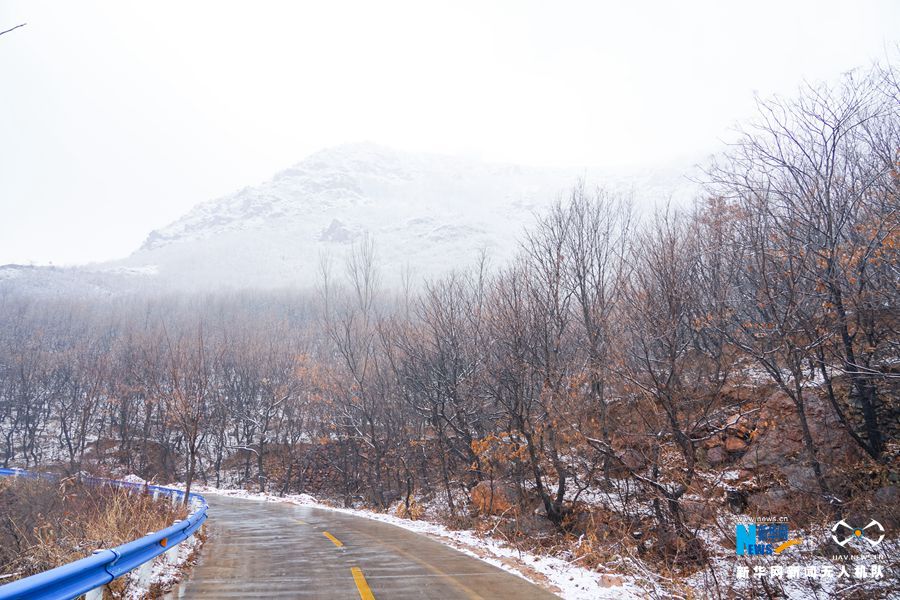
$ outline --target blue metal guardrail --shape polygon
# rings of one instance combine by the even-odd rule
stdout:
[[[202,496],[192,493],[189,500],[193,510],[185,521],[177,521],[167,528],[114,548],[95,551],[92,555],[74,562],[0,586],[0,600],[68,600],[79,596],[106,584],[168,550],[196,532],[207,518],[208,505]],[[183,500],[185,492],[159,486],[82,476],[81,480],[91,485],[109,485],[142,491],[146,490],[156,495],[168,495],[175,501]],[[15,469],[0,469],[0,476],[57,479],[58,476]]]

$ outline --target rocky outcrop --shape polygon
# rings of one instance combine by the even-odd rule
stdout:
[[[729,458],[723,445],[715,445],[707,451],[706,458],[710,466],[718,466],[725,462]]]
[[[748,446],[748,441],[740,437],[730,436],[725,439],[725,450],[729,453],[740,453],[745,451]]]
[[[777,469],[784,475],[789,488],[813,491],[816,485],[805,444],[799,417],[793,401],[783,392],[775,392],[764,402],[759,414],[758,429],[737,465],[748,470],[769,467]],[[832,408],[812,391],[805,395],[805,412],[818,459],[827,478],[840,467],[855,463],[863,457],[862,451],[842,426]]]
[[[878,489],[873,495],[873,499],[876,509],[871,517],[877,519],[885,527],[895,531],[900,527],[900,488],[895,485],[889,485]]]
[[[745,509],[752,513],[764,515],[782,515],[789,512],[791,500],[791,493],[784,488],[777,486],[770,489],[753,493],[748,496]]]
[[[754,427],[749,418],[738,413],[728,417],[725,421],[728,425],[721,432],[707,440],[704,445],[706,452],[706,461],[711,466],[719,466],[736,460],[746,451],[754,434],[753,431]]]

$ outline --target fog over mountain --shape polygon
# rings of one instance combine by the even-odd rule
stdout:
[[[690,165],[608,172],[598,169],[549,169],[485,163],[475,159],[404,152],[369,143],[343,145],[319,151],[262,183],[198,205],[181,218],[163,228],[150,232],[141,247],[124,259],[72,268],[0,266],[0,285],[57,291],[77,289],[104,293],[133,290],[200,290],[253,288],[308,287],[317,281],[321,256],[329,256],[338,267],[352,244],[368,234],[374,240],[380,271],[387,286],[397,284],[405,268],[417,281],[473,264],[484,249],[494,265],[503,264],[514,254],[524,228],[542,211],[583,178],[589,186],[632,195],[638,208],[668,201],[686,203],[696,194],[697,186],[688,179]]]

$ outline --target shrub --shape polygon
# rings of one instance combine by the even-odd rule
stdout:
[[[110,486],[89,487],[70,477],[56,482],[37,480],[0,478],[0,575],[5,576],[0,582],[5,583],[59,566],[90,555],[94,550],[115,547],[171,525],[174,520],[187,518],[186,509],[180,504],[174,506],[167,500],[154,501],[150,495]]]

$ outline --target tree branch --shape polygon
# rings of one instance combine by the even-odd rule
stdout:
[[[0,31],[0,35],[2,35],[24,26],[28,24],[26,23],[22,23],[22,24],[15,26],[10,29],[4,31]]]

